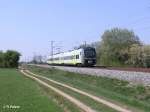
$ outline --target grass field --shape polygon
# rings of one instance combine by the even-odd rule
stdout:
[[[88,92],[94,94],[94,95],[104,97],[102,98],[108,99],[119,104],[120,105],[126,105],[128,106],[137,112],[138,111],[150,112],[150,88],[139,85],[130,84],[129,82],[117,80],[118,79],[112,79],[104,77],[90,76],[78,74],[77,73],[65,72],[60,70],[44,68],[29,66],[31,67],[28,67],[31,71],[38,74],[43,75],[49,78],[51,78],[55,80],[60,82],[65,83],[72,86]],[[78,97],[77,95],[74,96]]]
[[[48,90],[47,88],[43,88],[43,87],[39,85],[35,82],[34,81],[24,77],[18,70],[14,69],[0,69],[0,112],[64,112],[64,110],[68,110],[71,112],[79,112],[79,110],[72,104],[52,91]]]

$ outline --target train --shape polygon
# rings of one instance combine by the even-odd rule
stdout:
[[[94,66],[96,63],[96,52],[95,48],[91,47],[83,47],[85,48],[81,48],[74,50],[65,52],[59,53],[49,56],[48,55],[47,64],[52,65],[66,65],[81,66]]]

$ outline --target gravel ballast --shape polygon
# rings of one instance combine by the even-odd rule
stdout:
[[[150,86],[150,73],[139,72],[127,71],[111,70],[96,68],[87,68],[83,67],[85,68],[79,67],[72,67],[64,66],[66,67],[62,66],[57,66],[41,65],[35,65],[38,66],[48,68],[54,67],[58,69],[66,71],[79,73],[82,74],[86,74],[90,75],[101,76],[105,77],[114,78],[118,79],[132,82],[140,84],[143,84],[147,86]]]

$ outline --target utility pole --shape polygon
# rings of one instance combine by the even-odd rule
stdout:
[[[54,45],[54,41],[51,41],[51,56],[53,62],[53,53]]]
[[[86,41],[84,41],[84,45],[86,48],[87,45]]]
[[[62,45],[61,47],[59,43],[59,45],[56,45],[56,41],[49,41],[51,42],[51,58],[53,62],[53,59],[54,53],[59,53],[61,52]],[[55,44],[53,43],[55,42]],[[56,51],[57,51],[58,52],[56,52]]]
[[[61,52],[61,48],[59,46],[57,49],[56,47],[57,53],[59,53]]]

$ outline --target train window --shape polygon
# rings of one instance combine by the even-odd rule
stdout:
[[[48,60],[48,61],[52,61],[52,58],[51,58],[49,59]]]
[[[95,49],[92,49],[88,50],[90,49],[86,50],[88,49],[84,50],[85,57],[88,58],[92,58],[96,57],[96,54]]]
[[[66,56],[65,55],[64,60],[70,60],[74,58],[74,56]]]
[[[53,58],[53,60],[59,60],[59,58]]]
[[[76,55],[76,59],[79,59],[79,55]]]

